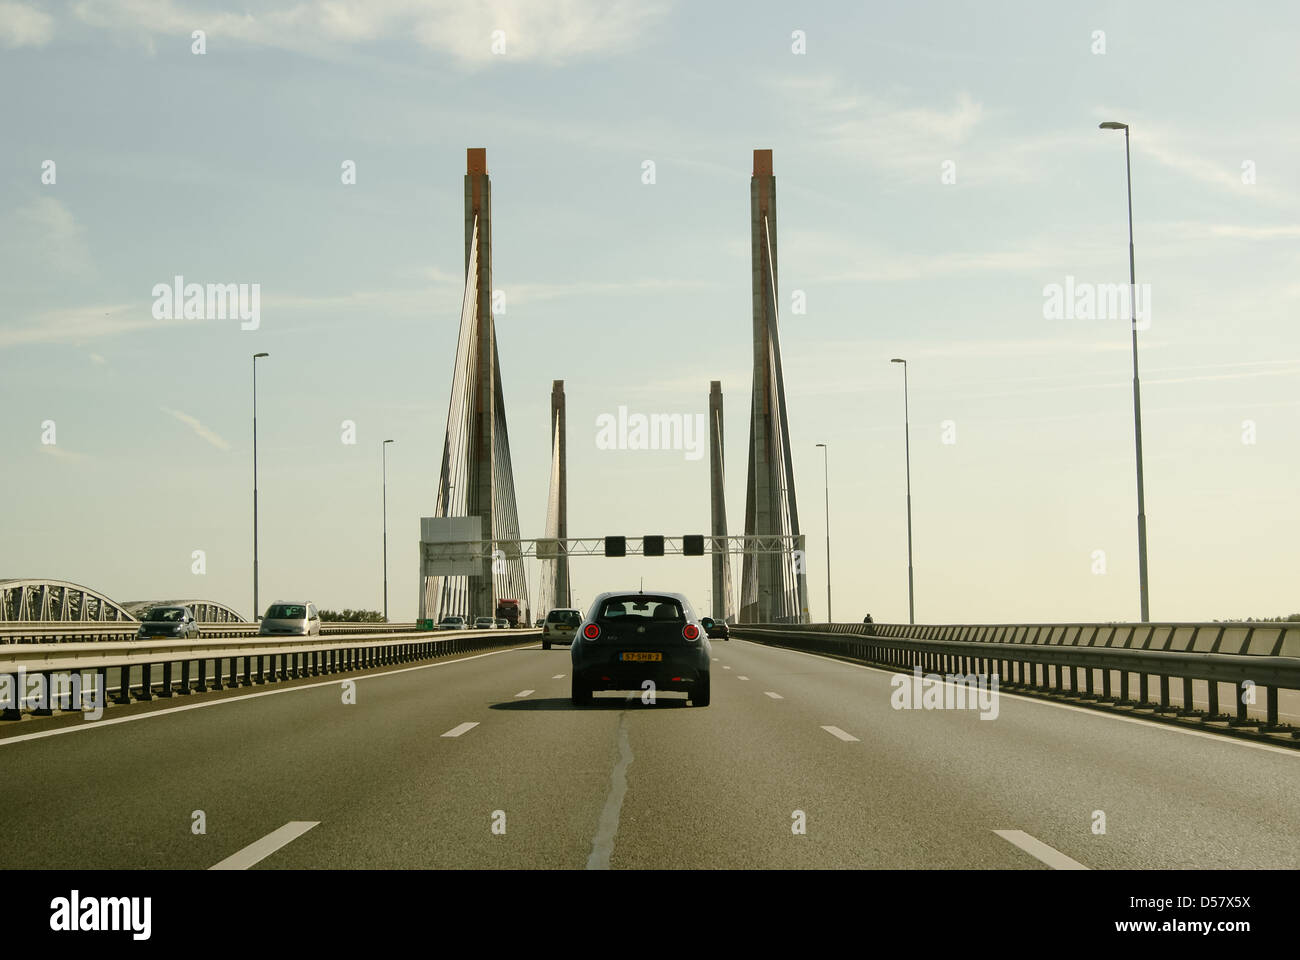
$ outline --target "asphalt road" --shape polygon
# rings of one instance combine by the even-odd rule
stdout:
[[[1002,694],[995,720],[971,710],[896,710],[888,672],[733,639],[713,644],[713,703],[697,709],[670,693],[651,704],[608,693],[589,709],[570,705],[568,648],[513,648],[358,677],[355,704],[346,704],[336,679],[112,710],[99,722],[26,721],[0,742],[0,782],[5,783],[0,865],[6,868],[331,868],[1158,868],[1300,868],[1300,752]],[[205,833],[193,833],[195,811],[203,811]],[[1105,814],[1105,833],[1094,833],[1098,810]]]

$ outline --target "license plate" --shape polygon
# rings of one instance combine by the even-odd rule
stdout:
[[[658,652],[623,652],[620,659],[624,661],[649,662],[655,662],[662,661],[663,657],[662,653]]]

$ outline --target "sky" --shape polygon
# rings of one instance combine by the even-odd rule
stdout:
[[[727,507],[732,533],[743,532],[751,369],[749,182],[754,148],[774,150],[781,347],[812,619],[825,620],[828,493],[834,619],[904,622],[908,612],[904,385],[895,357],[907,358],[916,622],[1135,620],[1139,612],[1130,322],[1123,316],[1049,316],[1049,289],[1128,282],[1124,133],[1097,129],[1107,119],[1130,123],[1136,275],[1151,313],[1139,336],[1151,619],[1195,620],[1298,612],[1296,543],[1300,541],[1300,69],[1300,9],[1291,3],[849,4],[559,0],[275,0],[245,7],[187,0],[0,1],[0,477],[0,577],[52,577],[84,584],[116,600],[210,598],[252,614],[252,354],[257,361],[261,601],[310,598],[323,608],[383,606],[381,440],[388,446],[389,612],[394,621],[416,617],[419,518],[433,513],[461,305],[465,148],[485,147],[493,194],[493,285],[504,297],[495,319],[523,537],[542,536],[548,495],[550,382],[566,381],[571,536],[707,533],[709,466],[681,450],[603,450],[596,442],[601,415],[706,412],[710,380],[722,381],[726,417]],[[577,602],[640,582],[709,603],[708,558],[576,558],[571,569]],[[156,316],[156,284],[259,284],[259,322]]]

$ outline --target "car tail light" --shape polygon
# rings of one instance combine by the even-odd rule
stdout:
[[[699,628],[694,623],[688,623],[683,630],[683,635],[686,640],[691,641],[697,640],[700,634]]]
[[[589,640],[596,640],[600,635],[600,627],[594,623],[588,623],[583,631],[584,637]]]

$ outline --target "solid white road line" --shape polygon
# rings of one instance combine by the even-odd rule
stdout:
[[[264,697],[297,693],[322,687],[339,687],[342,678],[314,683],[269,690],[237,696],[218,698],[176,707],[154,710],[133,715],[95,721],[86,721],[84,725],[62,727],[49,730],[0,738],[0,747],[15,743],[87,731],[194,710],[220,706]],[[351,683],[420,670],[437,668],[502,654],[516,648],[508,648],[456,659],[347,678]]]
[[[529,696],[536,691],[529,689],[521,691],[515,695],[515,698],[523,698]]]
[[[441,736],[445,738],[451,738],[458,737],[479,725],[479,722],[465,722],[457,726],[443,734]]]
[[[1027,833],[1017,830],[993,830],[996,834],[1054,869],[1063,870],[1086,870],[1090,869]]]
[[[822,729],[843,741],[848,742],[860,742],[858,738],[850,734],[835,726],[827,725],[822,725],[821,728]]]
[[[779,700],[784,699],[782,695],[771,691],[765,691],[765,694],[769,697],[775,700]]]
[[[211,870],[246,870],[277,851],[319,824],[319,821],[294,821],[288,823],[264,837],[247,846],[231,856],[209,868]]]

